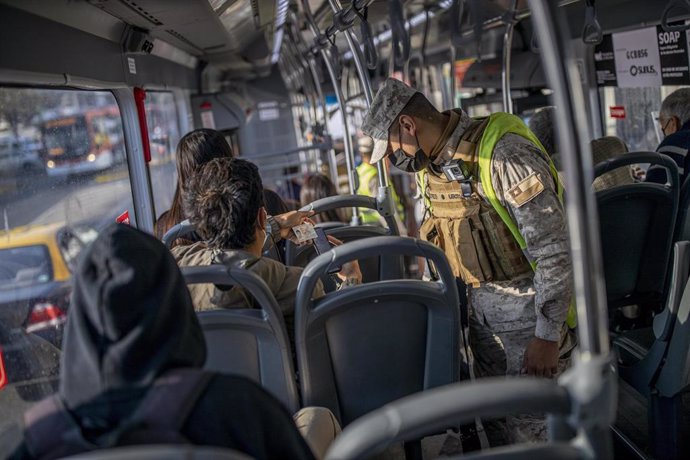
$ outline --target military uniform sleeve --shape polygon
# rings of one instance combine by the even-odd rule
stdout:
[[[531,261],[536,263],[534,278],[535,296],[535,304],[537,319],[535,336],[550,341],[559,341],[563,323],[566,318],[573,290],[571,257],[569,252],[565,213],[557,194],[556,186],[550,173],[548,163],[537,148],[521,137],[509,134],[499,141],[495,149],[492,162],[492,178],[496,195],[512,216],[526,243],[526,249]]]

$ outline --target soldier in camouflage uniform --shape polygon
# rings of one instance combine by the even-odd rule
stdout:
[[[473,367],[476,377],[531,375],[548,378],[558,376],[568,365],[575,340],[566,323],[573,290],[564,211],[559,195],[560,188],[555,169],[537,139],[518,118],[507,114],[495,114],[482,122],[473,120],[460,109],[439,113],[420,93],[396,80],[388,79],[379,90],[363,122],[362,131],[375,140],[372,164],[388,156],[394,165],[408,172],[424,173],[422,185],[427,198],[428,216],[420,229],[420,237],[437,244],[444,250],[455,273],[467,285],[470,313],[470,342],[474,359]],[[487,432],[492,445],[514,442],[546,440],[544,419],[539,414],[509,417],[506,425],[489,424]]]

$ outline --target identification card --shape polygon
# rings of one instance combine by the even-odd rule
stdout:
[[[317,235],[313,226],[309,223],[305,223],[291,228],[297,238],[297,242],[300,243],[315,239]]]

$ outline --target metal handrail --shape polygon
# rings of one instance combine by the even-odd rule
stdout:
[[[549,85],[553,90],[554,105],[558,108],[559,114],[554,120],[557,126],[558,143],[561,147],[566,168],[566,184],[572,184],[566,193],[571,245],[573,254],[573,268],[577,298],[580,339],[580,352],[607,355],[609,351],[604,275],[601,257],[597,207],[591,188],[593,168],[584,97],[570,49],[563,36],[558,34],[553,20],[561,19],[557,6],[551,4],[546,0],[530,0],[532,17],[540,44],[542,60]],[[562,19],[557,27],[567,30],[567,26]]]
[[[284,151],[279,152],[259,154],[248,157],[253,159],[258,158],[263,158],[288,155],[302,152],[307,151],[315,150],[326,151],[332,148],[332,144],[329,142],[325,143],[313,144]]]
[[[513,0],[510,9],[506,15],[505,21],[507,24],[504,36],[503,53],[502,80],[502,88],[503,108],[504,112],[513,114],[513,104],[511,92],[511,85],[510,81],[511,73],[511,68],[512,46],[514,29],[517,22],[515,16],[517,4],[517,0]]]
[[[348,170],[348,183],[351,194],[355,194],[358,188],[359,182],[356,170],[354,168],[354,156],[352,143],[347,120],[347,113],[341,88],[332,63],[325,49],[321,48],[319,51],[325,64],[335,91],[337,102],[343,118],[345,158]],[[317,41],[321,35],[312,14],[310,5],[308,0],[301,0],[308,25]],[[352,209],[353,216],[352,220],[355,225],[360,223],[359,210],[356,208]]]

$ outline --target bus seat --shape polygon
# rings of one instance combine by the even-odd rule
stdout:
[[[234,450],[212,447],[185,445],[166,446],[156,445],[141,445],[139,446],[133,446],[100,450],[89,452],[67,457],[63,460],[179,460],[248,460],[252,458],[245,454]]]
[[[690,212],[690,177],[684,181],[681,187],[680,194],[678,215],[676,224],[674,241],[690,241],[690,219],[688,219]]]
[[[273,295],[263,280],[252,272],[236,265],[218,265],[187,267],[181,268],[187,284],[202,283],[212,283],[218,285],[239,285],[246,289],[253,297],[261,308],[211,310],[199,312],[198,316],[207,342],[207,355],[206,369],[226,373],[243,375],[257,382],[276,397],[294,413],[299,409],[299,403],[290,344],[282,313]]]
[[[390,403],[360,418],[345,428],[330,447],[326,455],[326,460],[356,460],[374,458],[394,443],[420,437],[429,432],[444,430],[462,423],[472,422],[477,418],[493,418],[526,412],[547,413],[560,416],[567,415],[572,410],[568,391],[552,380],[488,378],[473,383],[465,382],[447,385],[412,395]],[[551,459],[584,459],[587,446],[567,442],[568,433],[554,433],[549,443],[537,444],[519,444],[483,451],[476,455],[449,458],[532,460]]]
[[[320,255],[308,264],[299,283],[296,301],[295,339],[303,404],[328,407],[344,425],[389,402],[416,392],[457,381],[459,377],[459,360],[460,316],[457,286],[446,258],[442,251],[429,243],[411,238],[380,236],[360,240],[335,248],[328,254]],[[416,280],[386,280],[349,287],[312,301],[311,294],[317,281],[332,266],[369,256],[385,254],[421,256],[432,261],[440,275],[440,282]]]
[[[162,239],[163,244],[167,247],[171,248],[174,241],[179,238],[186,236],[195,231],[195,227],[191,224],[189,220],[185,220],[180,223],[170,228],[165,234]]]
[[[389,230],[388,234],[398,236],[399,232],[398,226],[393,214],[386,215],[385,211],[379,208],[378,203],[376,198],[362,195],[338,195],[324,198],[315,201],[301,208],[300,211],[313,211],[317,213],[343,208],[362,208],[371,209],[377,211],[386,223]],[[395,208],[390,202],[391,206],[390,213],[395,213]]]
[[[679,459],[687,457],[687,453],[690,448],[690,429],[685,418],[688,411],[687,391],[690,386],[690,282],[688,278],[690,251],[690,242],[678,242],[676,246],[677,263],[674,261],[674,278],[666,310],[655,318],[653,329],[654,342],[647,353],[637,362],[629,366],[619,365],[619,372],[622,378],[632,386],[646,400],[647,432],[651,452],[655,458]],[[635,359],[645,352],[645,348],[635,336],[626,333],[613,341],[621,358]]]
[[[638,305],[643,308],[658,307],[663,302],[674,229],[678,207],[678,170],[674,161],[665,155],[648,152],[636,152],[623,155],[599,164],[595,167],[595,178],[623,166],[648,163],[663,166],[668,170],[670,181],[666,184],[640,183],[616,186],[596,193],[597,200],[608,305],[610,309],[631,305]]]
[[[654,317],[653,326],[624,332],[614,338],[613,343],[618,351],[620,359],[619,372],[620,376],[643,395],[649,396],[653,379],[659,372],[667,353],[670,339],[677,319],[682,297],[690,277],[690,242],[685,241],[675,243],[669,293],[664,311]]]
[[[404,272],[404,264],[402,256],[398,255],[383,254],[376,256],[364,257],[358,261],[362,275],[362,279],[364,283],[388,279],[400,279]],[[345,243],[356,241],[367,238],[389,235],[388,230],[378,226],[366,225],[358,226],[343,226],[328,228],[324,231],[327,235],[331,235]],[[287,265],[304,267],[312,260],[317,257],[316,251],[312,245],[298,246],[289,241],[286,250]],[[335,282],[326,274],[322,279],[326,293],[336,290]]]

